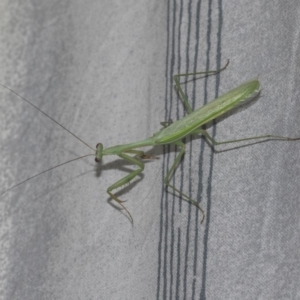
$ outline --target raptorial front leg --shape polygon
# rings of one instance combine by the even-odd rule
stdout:
[[[123,186],[128,183],[142,172],[144,168],[144,163],[135,158],[130,156],[123,153],[124,154],[117,155],[121,158],[133,164],[138,166],[138,169],[131,172],[131,173],[119,180],[115,183],[109,187],[108,186],[107,192],[113,200],[115,200],[127,213],[130,218],[130,219],[133,224],[133,219],[130,213],[127,209],[123,204],[124,201],[120,200],[112,191],[118,188]],[[140,151],[130,150],[131,151],[126,151],[128,152],[137,154],[141,154],[144,152]]]
[[[202,218],[201,223],[203,223],[205,217],[205,213],[204,211],[198,203],[197,201],[191,198],[185,194],[183,193],[174,186],[170,184],[170,180],[172,177],[185,152],[185,144],[181,141],[179,141],[175,143],[173,143],[181,148],[179,153],[176,158],[173,164],[167,174],[165,178],[164,177],[164,182],[167,186],[171,188],[181,196],[183,197],[183,199],[191,203],[197,207],[201,212],[202,214]]]
[[[148,155],[144,152],[139,150],[127,150],[123,152],[127,153],[134,154],[138,157],[142,159],[155,159],[153,158],[157,159],[158,157]]]

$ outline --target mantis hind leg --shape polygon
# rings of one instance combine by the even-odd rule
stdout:
[[[194,131],[190,134],[201,134],[212,144],[210,145],[216,146],[224,144],[236,143],[254,140],[258,140],[258,139],[267,141],[270,140],[279,140],[292,141],[299,140],[300,138],[294,138],[282,136],[272,135],[268,135],[254,136],[246,138],[239,139],[233,140],[224,141],[220,142],[216,141],[211,135],[209,135],[207,131],[203,129],[198,129]]]
[[[199,203],[185,194],[183,193],[174,186],[170,184],[170,180],[173,175],[185,152],[185,144],[181,141],[179,141],[175,143],[173,143],[181,148],[179,153],[176,158],[173,164],[164,179],[164,183],[169,187],[175,192],[179,194],[185,200],[191,203],[197,207],[201,212],[202,214],[202,218],[201,223],[203,223],[205,217],[205,213],[204,211],[199,204]]]
[[[119,180],[115,183],[109,187],[108,186],[107,192],[111,198],[117,202],[127,213],[132,223],[133,223],[133,219],[130,213],[126,207],[123,204],[124,201],[120,200],[112,191],[118,188],[123,186],[128,183],[142,172],[144,168],[144,163],[136,158],[123,153],[118,155],[121,158],[133,164],[138,166],[138,169],[131,172],[131,173],[124,177]],[[144,154],[145,156],[144,152],[140,151],[132,150],[126,151],[128,153],[132,153],[143,158]]]
[[[193,110],[188,102],[187,96],[186,96],[181,87],[180,80],[179,82],[179,77],[183,77],[201,75],[213,75],[217,74],[226,69],[229,63],[229,60],[228,60],[225,66],[222,68],[218,70],[214,70],[203,72],[188,73],[182,74],[178,74],[173,76],[173,78],[175,82],[176,87],[184,103],[184,105],[188,113],[189,114],[193,112]]]

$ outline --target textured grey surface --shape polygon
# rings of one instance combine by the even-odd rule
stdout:
[[[106,189],[128,171],[129,165],[108,156],[97,169],[92,157],[65,166],[38,177],[1,196],[0,203],[1,221],[0,260],[1,264],[0,293],[2,299],[300,299],[300,265],[299,142],[267,142],[213,154],[209,146],[198,138],[188,139],[186,156],[176,175],[175,185],[199,200],[207,213],[205,223],[200,226],[198,212],[194,207],[165,192],[161,179],[175,157],[174,149],[163,148],[147,149],[161,158],[147,163],[143,175],[120,195],[134,218],[133,227],[124,213],[109,204]],[[261,97],[252,105],[219,121],[216,127],[209,126],[208,130],[220,140],[270,133],[294,136],[300,136],[299,58],[300,5],[298,1],[188,1],[91,1],[1,1],[0,82],[21,94],[91,145],[102,142],[106,147],[147,138],[160,128],[159,121],[183,117],[184,110],[172,87],[172,74],[188,71],[214,69],[223,65],[229,57],[231,64],[221,75],[187,85],[189,99],[197,107],[245,81],[258,76],[263,86]],[[91,152],[87,148],[7,90],[0,88],[1,156],[1,189],[5,189],[39,172],[64,161]]]

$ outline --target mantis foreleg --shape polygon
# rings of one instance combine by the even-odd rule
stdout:
[[[133,219],[130,213],[123,204],[124,201],[120,200],[116,195],[112,193],[113,190],[123,186],[128,183],[142,172],[144,168],[144,163],[141,161],[137,159],[126,154],[123,153],[118,155],[121,158],[139,167],[138,169],[131,172],[131,173],[119,180],[115,183],[109,187],[108,186],[107,192],[110,196],[113,199],[126,211],[130,218],[132,223],[133,223]],[[128,150],[127,153],[132,153],[142,157],[145,155],[143,151],[133,150]]]

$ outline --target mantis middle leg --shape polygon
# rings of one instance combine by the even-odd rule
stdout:
[[[173,164],[167,174],[165,178],[164,177],[164,182],[167,186],[171,188],[177,193],[181,196],[187,201],[191,203],[197,207],[201,212],[202,214],[202,218],[201,223],[203,222],[205,217],[205,213],[204,211],[199,204],[199,203],[185,194],[183,193],[174,186],[170,184],[170,180],[175,171],[183,156],[185,152],[185,144],[181,141],[177,141],[177,142],[173,144],[179,147],[180,147],[180,151],[177,156]]]

